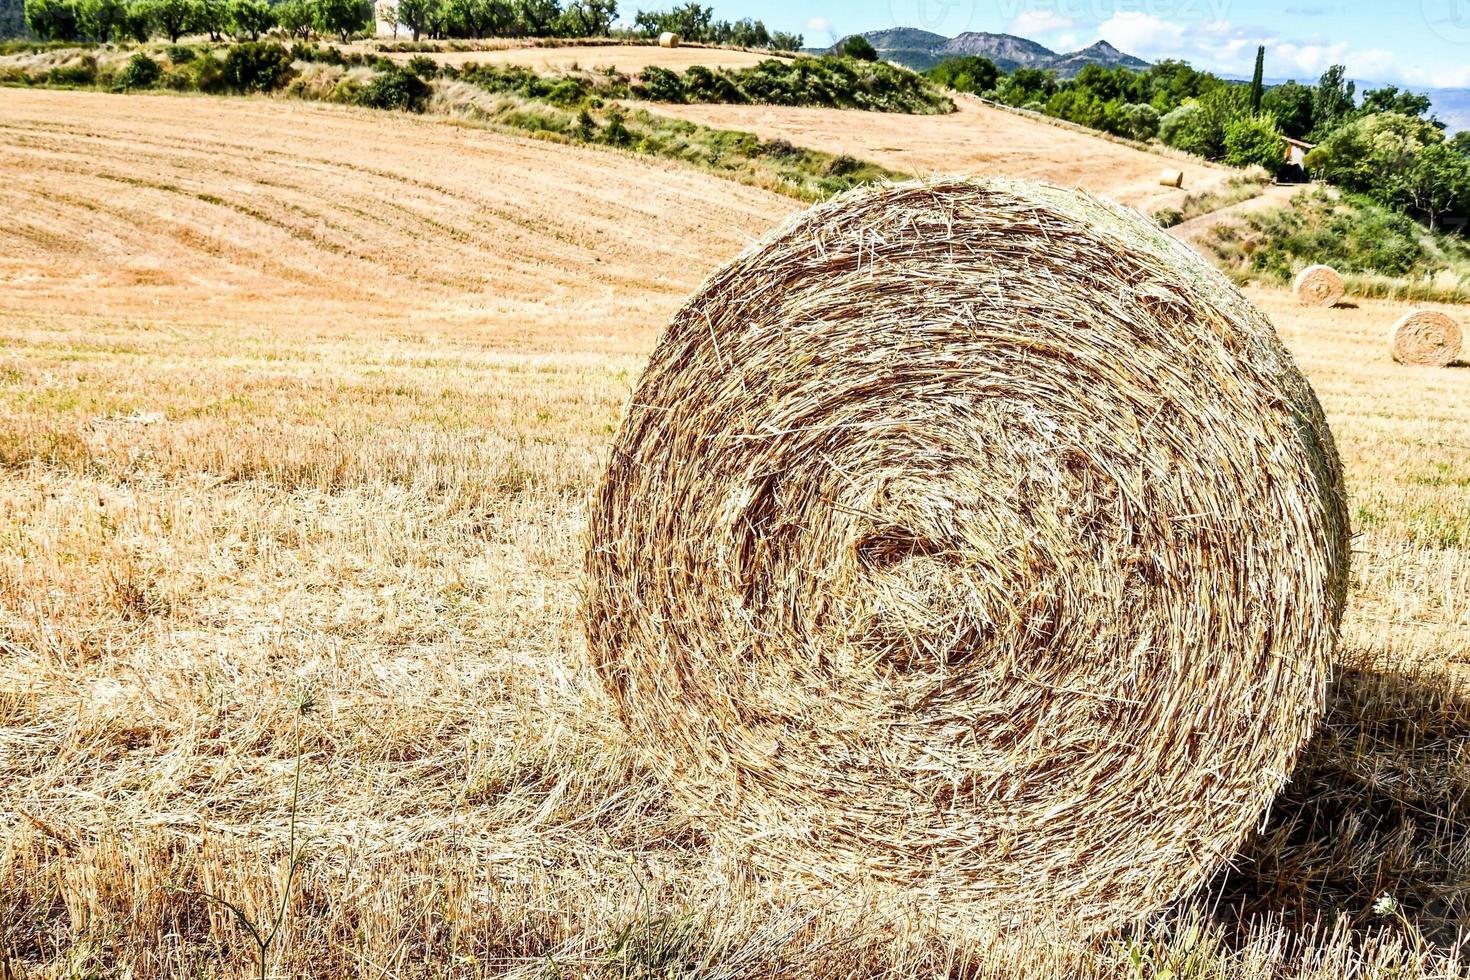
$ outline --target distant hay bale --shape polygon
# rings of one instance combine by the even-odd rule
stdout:
[[[1390,340],[1393,359],[1401,364],[1443,367],[1455,362],[1459,356],[1462,348],[1462,332],[1455,320],[1444,313],[1430,310],[1416,310],[1399,319],[1392,327]]]
[[[664,31],[659,38],[659,45],[664,48],[678,48],[682,42],[681,36],[675,32]]]
[[[1318,721],[1344,599],[1349,533],[1338,457],[1318,402],[1267,322],[1224,277],[1138,214],[1074,191],[1016,182],[944,178],[854,191],[798,215],[709,280],[671,322],[635,390],[589,518],[585,591],[589,654],[631,735],[687,814],[786,890],[848,899],[872,889],[956,923],[1069,921],[1098,930],[1156,911],[1216,875],[1260,820]]]
[[[1294,280],[1293,291],[1298,302],[1304,305],[1323,307],[1331,307],[1337,305],[1342,299],[1344,292],[1343,282],[1340,275],[1330,266],[1319,264],[1302,269]]]
[[[1166,169],[1160,173],[1159,183],[1163,186],[1175,188],[1182,188],[1184,178],[1184,174],[1182,170]]]

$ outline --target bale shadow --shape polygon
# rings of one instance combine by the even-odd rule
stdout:
[[[1232,871],[1218,884],[1219,914],[1238,924],[1269,915],[1290,929],[1310,929],[1315,923],[1344,918],[1355,928],[1375,923],[1374,902],[1390,895],[1424,938],[1448,945],[1470,924],[1470,700],[1462,684],[1445,674],[1414,676],[1365,670],[1344,670],[1332,684],[1327,715],[1275,805],[1268,823],[1246,846]]]

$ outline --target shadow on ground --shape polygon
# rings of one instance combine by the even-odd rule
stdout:
[[[1425,939],[1450,944],[1470,923],[1470,811],[1470,691],[1443,674],[1417,676],[1350,669],[1337,676],[1330,693],[1328,713],[1262,832],[1245,847],[1235,870],[1219,885],[1220,910],[1237,922],[1268,914],[1289,927],[1304,929],[1345,916],[1353,926],[1367,926],[1375,920],[1374,902],[1390,895]]]

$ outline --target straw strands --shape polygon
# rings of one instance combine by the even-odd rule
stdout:
[[[1332,307],[1341,301],[1344,294],[1344,286],[1341,276],[1330,266],[1317,264],[1305,268],[1298,273],[1293,284],[1293,292],[1298,301],[1304,305],[1323,307]]]
[[[1227,863],[1282,785],[1319,717],[1346,584],[1348,533],[1339,461],[1317,401],[1264,318],[1225,279],[1138,214],[1076,192],[1038,185],[945,178],[858,190],[798,215],[708,281],[669,325],[635,391],[590,515],[585,586],[589,652],[632,737],[690,815],[784,890],[850,898],[877,889],[945,920],[1010,924],[1067,919],[1096,930],[1149,913],[1202,884]]]
[[[1459,357],[1462,346],[1462,332],[1455,320],[1446,314],[1431,310],[1415,310],[1396,321],[1391,329],[1390,344],[1394,360],[1403,364],[1443,367],[1453,363]]]

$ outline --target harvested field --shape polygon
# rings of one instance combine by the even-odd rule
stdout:
[[[785,139],[797,145],[812,146],[843,153],[917,175],[968,173],[1047,181],[1064,186],[1076,186],[1111,197],[1150,213],[1164,206],[1178,205],[1188,193],[1197,193],[1219,185],[1237,171],[1219,165],[1152,153],[966,99],[958,99],[956,113],[923,117],[830,109],[729,105],[649,105],[653,110],[718,128],[752,131],[765,139]],[[1166,166],[1184,171],[1183,190],[1159,186],[1160,169]]]
[[[427,52],[427,56],[442,64],[460,65],[470,63],[523,66],[544,73],[562,72],[576,68],[585,69],[611,68],[626,74],[634,74],[646,67],[653,66],[680,71],[696,65],[711,67],[747,67],[778,56],[767,52],[756,52],[727,48],[682,45],[676,48],[664,48],[656,45],[598,45],[502,47],[478,51]],[[392,53],[388,56],[399,61],[407,61],[414,54]]]
[[[249,939],[212,893],[257,916],[282,899],[294,799],[305,850],[268,963],[272,976],[855,976],[1302,977],[1463,975],[1444,951],[1470,920],[1463,883],[1470,878],[1470,695],[1463,683],[1470,652],[1470,369],[1404,368],[1389,360],[1382,330],[1410,307],[1373,300],[1334,310],[1301,309],[1286,291],[1253,291],[1321,397],[1345,465],[1355,530],[1351,597],[1328,716],[1268,824],[1207,901],[1111,942],[942,932],[878,906],[859,930],[822,909],[772,901],[742,862],[724,857],[672,809],[589,674],[577,611],[586,503],[632,385],[659,329],[701,279],[795,207],[786,199],[632,156],[494,136],[441,121],[276,101],[10,91],[0,105],[0,563],[0,953],[53,975],[238,976],[255,970]],[[1403,918],[1372,910],[1387,893]]]

